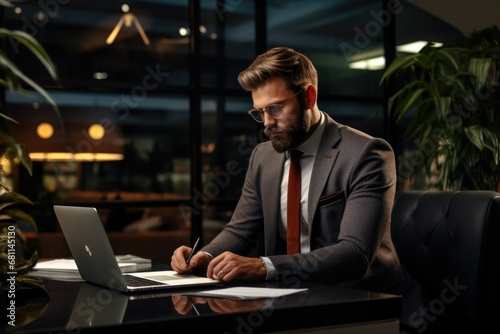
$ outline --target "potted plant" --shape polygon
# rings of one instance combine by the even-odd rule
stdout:
[[[6,106],[0,104],[0,285],[5,290],[13,289],[15,285],[20,287],[40,284],[37,280],[27,277],[26,273],[33,268],[39,258],[37,252],[29,249],[25,236],[17,225],[21,221],[36,232],[37,228],[35,221],[31,216],[19,208],[19,203],[31,203],[29,199],[22,195],[13,191],[5,184],[3,165],[7,159],[13,165],[21,164],[32,175],[32,164],[27,149],[23,144],[17,143],[13,137],[7,132],[6,122],[18,122],[5,114]],[[33,89],[43,96],[53,107],[59,116],[59,112],[54,101],[43,88],[26,76],[9,56],[7,47],[13,43],[26,48],[40,61],[50,74],[53,79],[57,79],[55,67],[47,53],[34,37],[24,32],[0,28],[0,38],[4,43],[5,49],[0,49],[0,86],[13,92],[29,94],[25,87]],[[0,5],[6,7],[13,7],[10,1],[0,0]]]
[[[406,164],[405,169],[410,177],[423,170],[425,174],[430,188],[442,190],[500,190],[500,100],[498,79],[500,62],[500,30],[495,25],[484,29],[460,36],[452,43],[440,47],[426,46],[419,53],[397,58],[386,69],[381,79],[381,85],[390,81],[397,84],[399,79],[402,85],[388,101],[389,113],[398,122],[407,122],[406,135],[407,144],[414,150],[399,165]]]

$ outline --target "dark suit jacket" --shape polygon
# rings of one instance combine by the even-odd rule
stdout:
[[[264,235],[264,256],[269,257],[283,281],[304,280],[341,284],[379,291],[384,291],[401,281],[400,266],[390,235],[390,220],[396,184],[396,173],[394,155],[390,145],[382,139],[375,138],[349,127],[338,124],[325,113],[326,127],[315,160],[311,179],[308,204],[309,222],[312,222],[311,253],[286,256],[277,245],[284,243],[277,232],[280,221],[280,185],[283,173],[285,154],[276,152],[270,142],[260,143],[252,152],[241,196],[231,220],[217,237],[203,249],[216,257],[226,250],[246,256]]]

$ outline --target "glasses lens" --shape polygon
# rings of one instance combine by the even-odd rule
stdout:
[[[262,111],[257,109],[253,109],[248,112],[251,117],[255,120],[259,122],[262,122]]]
[[[279,119],[282,115],[282,110],[284,103],[280,105],[278,104],[273,104],[266,107],[265,108],[265,112],[272,117],[276,119]],[[247,113],[255,120],[259,122],[263,122],[264,114],[263,116],[264,112],[262,109],[252,109]]]
[[[272,117],[276,119],[280,117],[281,115],[281,106],[279,105],[270,105],[266,107],[266,109],[267,113]]]

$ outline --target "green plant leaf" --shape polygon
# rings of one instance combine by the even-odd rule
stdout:
[[[14,75],[18,78],[23,81],[35,90],[46,99],[57,112],[59,112],[55,102],[49,94],[40,86],[31,79],[24,74],[11,60],[6,58],[0,57],[0,64],[9,69],[12,73]],[[12,84],[8,87],[11,91],[15,91],[24,92],[24,90],[20,90],[16,88]]]
[[[32,204],[32,203],[28,198],[21,194],[14,192],[6,192],[0,196],[0,205],[9,204],[19,203],[23,203]],[[0,207],[1,210],[3,208],[1,207]]]
[[[444,121],[447,117],[448,113],[450,109],[451,102],[451,98],[448,96],[442,97],[444,96],[435,96],[434,99],[436,103],[436,107],[438,118]]]
[[[470,74],[466,72],[460,71],[459,71],[451,78],[449,83],[452,89],[451,95],[457,94],[460,95],[465,95],[467,92],[467,88],[465,84],[464,83],[464,79],[470,77]]]
[[[16,269],[17,275],[24,275],[28,273],[36,264],[38,260],[38,251],[34,251],[30,258],[28,259],[17,259],[16,262]]]
[[[0,145],[1,151],[0,149],[1,156],[5,157],[14,165],[20,162],[27,170],[30,175],[32,175],[32,162],[29,156],[29,153],[25,145],[17,143],[15,141],[12,137],[5,133],[1,133],[0,136],[1,143]]]
[[[11,1],[6,0],[0,0],[0,6],[11,7],[15,6],[10,2]]]
[[[55,80],[57,80],[57,75],[55,67],[50,57],[45,50],[41,45],[34,37],[27,33],[23,31],[17,30],[11,30],[3,28],[0,28],[0,38],[10,38],[14,39],[22,44],[34,55],[35,55],[49,73],[50,76]]]
[[[493,60],[490,58],[471,58],[468,66],[469,72],[473,75],[472,80],[474,87],[475,91],[480,91],[484,86],[488,78]]]
[[[40,94],[52,106],[58,118],[62,123],[62,116],[55,102],[47,92],[47,91],[23,73],[13,61],[9,59],[5,53],[0,51],[0,64],[4,69],[4,74],[0,83],[11,91],[27,94],[27,92],[20,83],[19,81],[23,82]],[[14,31],[3,28],[0,28],[0,38],[8,38],[16,40],[27,48],[43,65],[54,80],[57,80],[57,75],[56,68],[46,51],[36,39],[30,35],[22,31],[14,30]]]
[[[400,105],[400,110],[396,111],[399,116],[396,121],[400,122],[403,116],[407,114],[412,107],[414,107],[417,102],[421,96],[425,91],[425,89],[424,88],[420,88],[412,91],[409,96],[408,95],[402,105]]]
[[[491,130],[487,128],[482,128],[482,131],[484,139],[484,147],[492,153],[493,159],[492,164],[497,168],[493,167],[493,170],[498,169],[500,172],[500,134],[498,134]]]
[[[15,208],[9,208],[3,210],[2,213],[9,216],[13,219],[19,222],[23,222],[28,223],[33,230],[35,232],[39,231],[38,230],[36,223],[32,216],[19,209]]]
[[[29,155],[29,153],[25,145],[19,144],[15,144],[18,154],[17,156],[20,162],[25,168],[28,172],[30,176],[32,175],[33,165],[33,163]]]
[[[422,56],[420,55],[422,54],[416,54],[408,56],[405,57],[395,58],[392,62],[386,69],[383,74],[380,80],[379,84],[381,84],[385,81],[386,81],[391,77],[410,66],[414,64],[415,64],[417,58]]]
[[[463,48],[454,48],[448,47],[450,48],[444,48],[438,49],[435,53],[436,58],[440,58],[435,61],[442,63],[447,66],[449,71],[453,72],[458,71],[460,67],[460,63],[459,59],[461,54],[467,53],[467,49]]]
[[[464,132],[469,140],[480,150],[484,150],[484,145],[483,132],[481,128],[477,125],[471,125],[473,126],[464,127]]]
[[[12,118],[2,113],[0,113],[0,117],[1,117],[9,121],[13,122],[17,124],[19,124],[19,122]]]

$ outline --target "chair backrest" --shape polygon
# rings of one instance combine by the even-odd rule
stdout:
[[[392,215],[392,233],[393,241],[402,265],[427,293],[430,301],[429,305],[421,305],[428,310],[444,308],[460,321],[472,325],[489,321],[497,316],[500,292],[500,193],[489,191],[460,191],[456,192],[436,191],[397,192]]]

